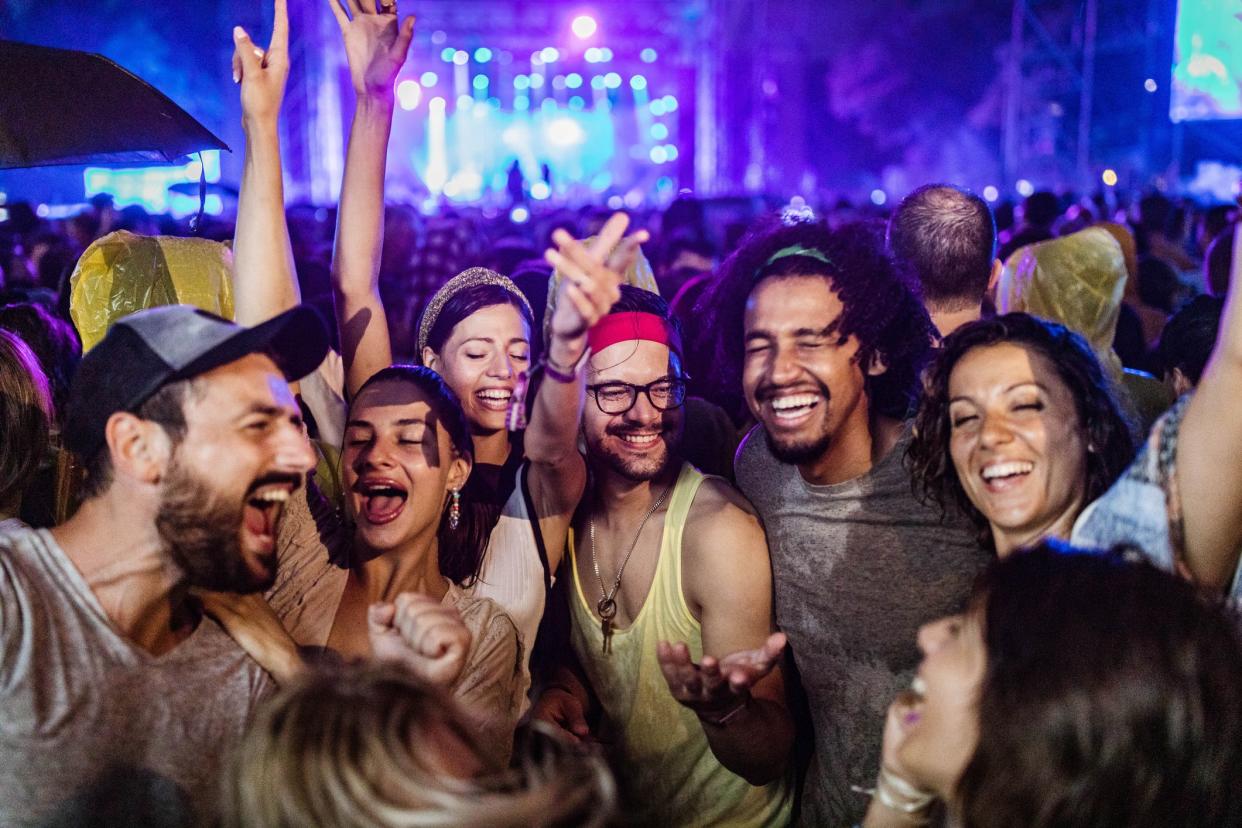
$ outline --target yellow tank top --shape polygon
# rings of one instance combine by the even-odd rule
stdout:
[[[583,586],[579,578],[573,534],[568,541],[575,587],[571,605],[573,647],[605,712],[602,739],[609,744],[621,791],[623,818],[631,824],[674,826],[763,826],[788,824],[792,802],[791,789],[785,779],[757,788],[724,767],[714,756],[696,715],[673,699],[659,666],[656,651],[657,641],[685,642],[696,662],[702,658],[701,628],[685,601],[681,575],[682,530],[704,475],[687,462],[683,464],[669,501],[655,576],[646,600],[630,627],[614,630],[610,654],[604,654],[601,624],[592,611],[596,601],[585,597],[599,592]]]

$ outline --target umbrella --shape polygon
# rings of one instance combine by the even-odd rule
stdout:
[[[0,169],[62,164],[168,162],[203,149],[229,149],[224,143],[161,92],[117,64],[100,55],[0,40],[0,107]]]

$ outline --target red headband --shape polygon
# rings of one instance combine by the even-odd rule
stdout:
[[[681,344],[680,337],[668,322],[660,316],[645,312],[618,312],[605,316],[591,328],[588,334],[588,343],[592,353],[598,353],[610,346],[619,342],[634,340],[646,340],[665,345],[677,355],[681,357]]]

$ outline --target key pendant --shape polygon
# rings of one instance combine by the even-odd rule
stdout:
[[[616,614],[616,605],[613,599],[605,597],[598,602],[597,609],[601,619],[601,629],[603,638],[602,651],[605,655],[611,653],[611,640],[613,632],[613,619]]]

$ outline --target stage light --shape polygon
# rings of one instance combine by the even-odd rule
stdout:
[[[536,89],[544,87],[545,78],[542,74],[535,73],[530,75],[529,80],[530,84],[530,88]]]
[[[1147,78],[1144,83],[1144,87],[1149,93],[1153,93],[1157,91],[1158,85],[1154,78]]]
[[[985,200],[989,202],[996,202],[999,198],[999,191],[994,185],[988,185],[983,188],[982,194]]]
[[[465,65],[469,60],[469,54],[464,50],[456,50],[451,61],[457,65]]]
[[[520,90],[525,90],[529,88],[531,84],[530,78],[524,74],[520,74],[514,77],[513,84],[515,89]]]
[[[624,201],[622,197],[618,195],[613,195],[608,198],[607,203],[608,209],[616,210],[621,209],[624,205]]]
[[[555,112],[557,109],[557,104],[555,100],[551,98],[546,98],[541,101],[540,108],[546,112]]]
[[[645,63],[654,63],[658,58],[658,54],[656,50],[652,48],[644,48],[640,54],[640,59]]]
[[[441,57],[444,62],[453,62],[456,54],[457,50],[452,47],[445,47],[441,53]]]
[[[580,15],[572,21],[571,28],[574,34],[581,39],[587,39],[596,33],[597,29],[597,24],[594,18],[588,15]]]
[[[665,109],[668,112],[673,112],[677,110],[678,106],[678,101],[673,95],[669,94],[662,97]]]
[[[542,49],[540,53],[541,60],[545,63],[552,63],[558,60],[560,56],[558,50],[555,48],[550,46]]]
[[[1115,170],[1108,168],[1103,171],[1101,178],[1104,184],[1110,187],[1115,186],[1118,182],[1118,176]]]
[[[1032,195],[1034,191],[1034,187],[1030,181],[1025,179],[1019,179],[1015,186],[1017,191],[1021,196],[1026,197]]]
[[[596,90],[603,90],[605,87],[605,80],[603,76],[596,75],[591,78],[591,87]]]
[[[647,88],[647,82],[645,77],[641,75],[635,75],[630,80],[631,87],[635,90],[642,90]]]
[[[428,88],[435,86],[438,82],[438,77],[435,72],[427,71],[420,76],[420,81],[421,85]]]
[[[605,86],[610,89],[615,89],[619,88],[622,82],[621,76],[615,72],[609,72],[604,79]]]
[[[580,111],[585,108],[585,101],[581,96],[575,95],[568,100],[568,106],[571,110]]]
[[[513,103],[513,108],[517,111],[525,111],[529,109],[530,101],[529,97],[523,95],[521,96],[515,96]]]
[[[473,87],[477,90],[483,90],[487,88],[489,84],[489,78],[485,75],[480,74],[475,76],[472,82]]]
[[[614,55],[611,49],[607,47],[600,48],[600,62],[609,62],[613,60]]]
[[[553,89],[560,91],[566,89],[566,79],[563,75],[558,75],[553,78],[552,83]]]
[[[601,56],[599,47],[589,47],[584,54],[584,59],[589,63],[595,63],[600,61]]]
[[[474,53],[474,58],[477,63],[487,63],[492,59],[493,55],[492,51],[486,47],[478,47]]]
[[[662,116],[668,111],[664,102],[663,99],[656,99],[651,102],[649,106],[651,113],[656,116]]]
[[[549,122],[545,128],[545,134],[549,143],[555,146],[564,148],[580,144],[586,139],[585,131],[574,119],[567,117],[559,117]]]
[[[658,141],[662,141],[668,137],[669,131],[667,126],[660,123],[656,123],[651,126],[650,131],[651,138]]]
[[[536,200],[545,200],[550,197],[551,193],[549,185],[543,181],[536,181],[531,186],[531,196]]]
[[[421,101],[421,93],[422,87],[416,82],[412,80],[404,80],[398,84],[396,91],[398,102],[402,109],[408,111],[415,109]]]
[[[624,197],[624,205],[631,208],[638,208],[643,202],[643,192],[639,189],[635,188],[626,193]]]
[[[512,222],[518,224],[522,224],[528,221],[530,217],[529,209],[519,205],[514,207],[510,212],[509,217]]]
[[[577,89],[581,87],[583,83],[583,79],[581,75],[577,73],[572,73],[565,77],[565,85],[570,89]]]
[[[874,189],[870,195],[870,199],[873,204],[877,206],[881,206],[885,204],[887,200],[887,195],[882,189]]]
[[[650,149],[649,156],[652,162],[656,164],[660,164],[665,163],[668,159],[667,150],[662,146],[656,146]]]
[[[459,110],[469,110],[473,105],[473,98],[469,95],[462,95],[457,98],[456,107]]]
[[[668,143],[665,147],[668,161],[674,161],[678,158],[679,152],[676,146]]]

